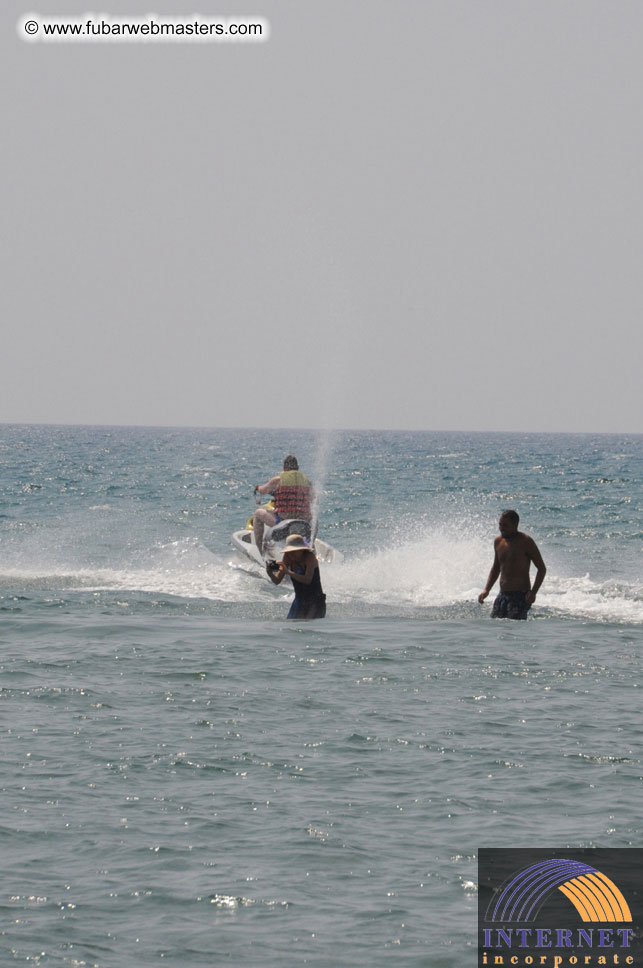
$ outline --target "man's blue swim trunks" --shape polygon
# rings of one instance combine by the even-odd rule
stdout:
[[[522,591],[503,592],[501,591],[494,601],[491,616],[493,618],[504,618],[520,620],[526,620],[530,605],[525,600],[526,592]]]

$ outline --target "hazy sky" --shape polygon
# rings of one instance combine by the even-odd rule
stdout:
[[[499,430],[641,431],[643,337],[643,3],[639,0],[151,0],[4,2],[2,13],[2,82],[3,343],[0,422]],[[25,43],[16,24],[27,12],[72,17],[89,11],[119,15],[261,16],[270,22],[271,38],[263,44]]]

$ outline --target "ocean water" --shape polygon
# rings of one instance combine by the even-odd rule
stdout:
[[[621,436],[203,430],[0,426],[1,843],[0,966],[266,966],[462,968],[475,964],[478,847],[641,847],[643,790],[640,659],[643,619],[641,561],[643,436]],[[252,487],[272,475],[291,451],[320,486],[320,535],[346,555],[343,564],[322,569],[329,617],[314,623],[285,622],[291,596],[235,557],[229,538],[254,509]],[[549,572],[527,623],[489,620],[492,595],[482,607],[476,600],[489,572],[498,513],[514,506],[543,553]]]

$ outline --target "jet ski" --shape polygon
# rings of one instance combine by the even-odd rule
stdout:
[[[263,568],[268,560],[281,560],[287,537],[292,534],[299,534],[309,543],[320,563],[327,564],[338,563],[343,560],[343,555],[318,537],[312,537],[311,523],[303,519],[286,519],[280,521],[272,527],[266,526],[264,530],[263,541],[264,555],[262,556],[255,542],[252,516],[248,521],[244,529],[236,531],[232,534],[232,542],[236,550]],[[269,510],[273,509],[275,503],[271,501],[262,506]]]

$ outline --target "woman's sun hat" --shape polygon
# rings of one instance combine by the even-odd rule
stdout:
[[[283,554],[293,551],[304,550],[311,550],[309,546],[301,535],[297,534],[290,534],[286,540]]]

